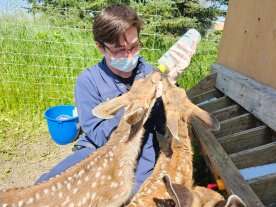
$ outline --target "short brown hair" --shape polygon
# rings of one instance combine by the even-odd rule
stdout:
[[[117,5],[112,5],[104,9],[100,14],[95,17],[93,25],[93,30],[94,40],[100,43],[101,44],[107,43],[119,45],[119,40],[120,36],[124,34],[126,30],[132,26],[136,27],[139,35],[141,29],[143,25],[143,21],[142,20],[133,9],[125,5],[115,4]]]

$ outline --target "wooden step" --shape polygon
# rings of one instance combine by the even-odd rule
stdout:
[[[216,98],[219,98],[223,96],[223,93],[222,93],[218,90],[214,88],[210,90],[198,95],[191,98],[190,98],[193,103],[197,104],[208,101],[209,100]]]
[[[237,116],[220,122],[220,129],[218,132],[214,132],[214,135],[219,138],[220,137],[221,137],[239,132],[245,130],[252,128],[254,128],[261,125],[261,122],[259,121],[253,116],[249,113],[248,113]]]
[[[187,95],[191,98],[195,96],[199,95],[205,92],[206,91],[210,90],[214,88],[215,88],[216,79],[217,75],[218,74],[214,73],[212,74],[211,74],[202,80],[195,86],[191,89],[192,90],[187,91]]]
[[[220,121],[221,121],[232,118],[233,117],[238,116],[242,114],[246,113],[246,109],[245,111],[243,108],[236,104],[229,106],[215,111],[211,113]]]
[[[221,97],[215,100],[211,101],[207,103],[202,104],[198,104],[198,106],[205,110],[209,112],[213,112],[223,108],[227,107],[231,105],[233,105],[233,101],[227,97],[226,96],[222,96],[224,97]]]
[[[276,142],[271,142],[273,143],[270,143],[253,148],[239,152],[231,154],[230,153],[230,157],[235,164],[239,169],[246,168],[254,166],[262,165],[271,163],[276,162]]]
[[[254,191],[256,193],[266,206],[272,207],[276,207],[275,199],[276,197],[276,173],[274,174],[272,174],[268,175],[253,179],[248,182]]]
[[[202,149],[206,154],[206,156],[209,160],[208,164],[214,175],[219,176],[220,179],[222,179],[225,185],[226,189],[229,194],[236,194],[240,196],[244,200],[248,207],[262,207],[264,206],[253,190],[251,188],[244,180],[240,174],[239,171],[234,164],[222,147],[218,142],[216,138],[210,131],[205,128],[199,120],[193,118],[192,122],[193,130],[195,135],[201,143]]]
[[[263,125],[260,126],[232,134],[222,137],[218,138],[219,143],[221,144],[226,152],[230,154],[238,152],[252,148],[272,142],[271,131],[267,126]]]

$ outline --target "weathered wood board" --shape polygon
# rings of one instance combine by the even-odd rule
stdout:
[[[217,80],[221,78],[219,73],[207,77],[197,85],[189,91],[187,93],[191,99],[195,101],[199,106],[213,114],[221,122],[221,129],[217,132],[212,132],[207,129],[197,120],[192,120],[193,129],[195,137],[199,140],[206,162],[216,179],[222,179],[229,194],[235,193],[241,197],[249,207],[254,207],[264,206],[269,207],[276,206],[276,173],[245,181],[241,175],[239,169],[276,162],[276,135],[274,130],[258,118],[254,116],[252,111],[249,111],[242,107],[231,97],[224,93],[225,89],[216,87],[218,86]],[[241,87],[236,91],[242,92]],[[232,87],[239,84],[233,83]],[[216,78],[216,81],[211,80]],[[223,81],[227,82],[227,79]]]
[[[276,90],[268,86],[262,84],[250,78],[240,74],[230,69],[218,64],[213,64],[213,70],[217,73],[216,82],[216,88],[217,88],[251,113],[257,117],[271,128],[276,130]]]
[[[236,71],[260,82],[268,85],[276,89],[276,11],[276,0],[230,0],[223,33],[223,36],[220,43],[219,52],[217,63],[221,64]]]

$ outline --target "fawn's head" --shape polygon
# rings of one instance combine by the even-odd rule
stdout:
[[[191,118],[195,117],[200,119],[207,127],[217,131],[220,127],[218,120],[207,112],[201,109],[190,101],[184,89],[177,87],[166,78],[162,78],[163,92],[162,97],[164,104],[166,113],[167,121],[167,126],[170,132],[174,138],[179,139],[179,131],[180,133],[179,127],[185,125],[190,122]]]

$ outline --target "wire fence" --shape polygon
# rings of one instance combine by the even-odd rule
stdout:
[[[65,9],[67,19],[61,19],[61,16],[54,17],[45,15],[41,12],[35,13],[30,12],[30,5],[23,1],[10,0],[0,6],[0,80],[0,109],[2,113],[8,113],[12,115],[16,115],[32,117],[42,117],[42,112],[47,108],[54,105],[63,104],[74,104],[74,88],[76,78],[81,71],[97,63],[102,57],[96,48],[91,32],[91,25],[84,23],[74,22],[74,15],[76,11],[72,9]],[[158,39],[159,33],[155,30],[147,31],[141,33],[142,40],[147,38],[147,43],[141,53],[150,63],[155,64],[157,60],[163,52],[158,45],[160,42]],[[161,15],[157,14],[143,17],[151,19],[151,28],[157,27]],[[100,11],[94,11],[90,10],[84,12],[90,20]],[[138,8],[138,12],[142,15]]]
[[[63,104],[74,104],[74,90],[76,78],[80,72],[92,66],[101,60],[102,56],[97,49],[92,36],[92,21],[94,17],[101,10],[89,10],[82,8],[66,8],[42,7],[42,4],[38,4],[36,10],[31,10],[31,5],[24,0],[0,0],[0,108],[1,114],[15,115],[18,118],[27,117],[32,119],[37,118],[41,119],[45,110],[51,106]],[[166,36],[161,32],[160,21],[163,17],[158,12],[158,8],[164,6],[173,8],[173,5],[166,5],[168,1],[149,0],[150,4],[151,14],[145,13],[142,7],[137,4],[135,8],[146,23],[140,36],[143,43],[141,54],[149,62],[153,65],[156,65],[157,61],[161,56],[175,41],[175,37],[170,36]],[[207,40],[202,43],[199,51],[199,55],[191,64],[192,69],[184,76],[182,81],[190,82],[190,85],[194,83],[205,74],[210,63],[215,60],[217,52],[218,38]],[[81,11],[83,18],[78,18]],[[141,0],[141,5],[145,2]]]

